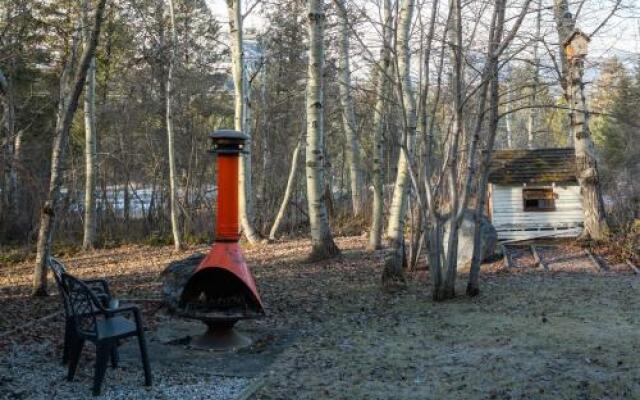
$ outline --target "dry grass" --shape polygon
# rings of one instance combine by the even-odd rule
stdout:
[[[627,270],[620,269],[610,272],[549,268],[551,272],[525,267],[506,271],[499,262],[485,266],[481,282],[482,294],[475,298],[459,297],[452,301],[436,304],[431,301],[426,272],[413,273],[406,291],[392,295],[380,292],[379,277],[384,254],[365,252],[366,238],[350,237],[336,240],[344,255],[340,259],[310,264],[303,262],[311,246],[307,240],[299,240],[246,249],[247,260],[256,278],[268,315],[265,319],[247,322],[248,327],[289,331],[297,337],[265,374],[265,386],[255,395],[256,399],[379,399],[504,398],[595,399],[640,398],[640,332],[637,328],[640,317],[640,306],[636,300],[640,286],[640,280]],[[175,253],[168,248],[127,247],[100,251],[67,260],[72,272],[82,277],[107,277],[119,297],[158,297],[159,273],[169,261],[184,257],[201,248]],[[0,269],[0,332],[31,319],[59,309],[58,298],[35,299],[29,298],[31,264],[18,264]],[[60,321],[52,320],[37,329],[20,332],[18,340],[25,341],[62,334]],[[466,276],[459,277],[458,292],[463,294]],[[151,321],[157,308],[149,306],[145,313]]]

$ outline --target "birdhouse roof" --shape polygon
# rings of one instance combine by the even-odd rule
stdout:
[[[579,29],[575,28],[572,33],[564,40],[563,45],[565,47],[570,44],[573,39],[578,36],[582,37],[588,42],[590,41],[590,37],[583,32]]]
[[[572,183],[577,182],[575,152],[573,148],[549,148],[532,150],[520,149],[498,150],[494,152],[490,168],[489,181],[494,184],[551,183]]]

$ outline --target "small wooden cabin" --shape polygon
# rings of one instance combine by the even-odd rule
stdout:
[[[582,198],[576,176],[576,164],[574,148],[553,148],[528,150],[520,149],[495,151],[490,168],[488,198],[488,214],[497,231],[499,240],[527,239],[544,236],[571,237],[579,235],[582,230],[583,220]]]

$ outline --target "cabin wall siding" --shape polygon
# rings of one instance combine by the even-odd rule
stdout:
[[[555,185],[554,190],[558,197],[555,201],[556,211],[524,211],[524,204],[522,196],[523,185],[504,185],[492,184],[490,189],[491,197],[490,201],[492,222],[498,233],[498,238],[502,240],[523,239],[551,234],[555,232],[559,236],[577,236],[582,231],[583,212],[579,185]],[[527,186],[532,188],[536,186]]]

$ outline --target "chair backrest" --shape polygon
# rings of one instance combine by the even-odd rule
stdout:
[[[63,281],[62,275],[66,273],[66,269],[63,263],[53,257],[49,256],[47,259],[47,263],[48,267],[52,270],[63,304],[67,318],[71,318],[71,312],[68,299],[68,291]]]
[[[63,285],[62,279],[62,275],[67,272],[65,267],[63,263],[53,257],[49,256],[47,259],[47,264],[52,271],[53,271],[54,277],[58,285],[61,286]]]
[[[69,274],[65,272],[62,276],[63,284],[67,291],[70,312],[75,324],[76,332],[81,335],[86,336],[97,336],[97,321],[96,316],[102,308],[99,301],[95,295],[85,283]]]

